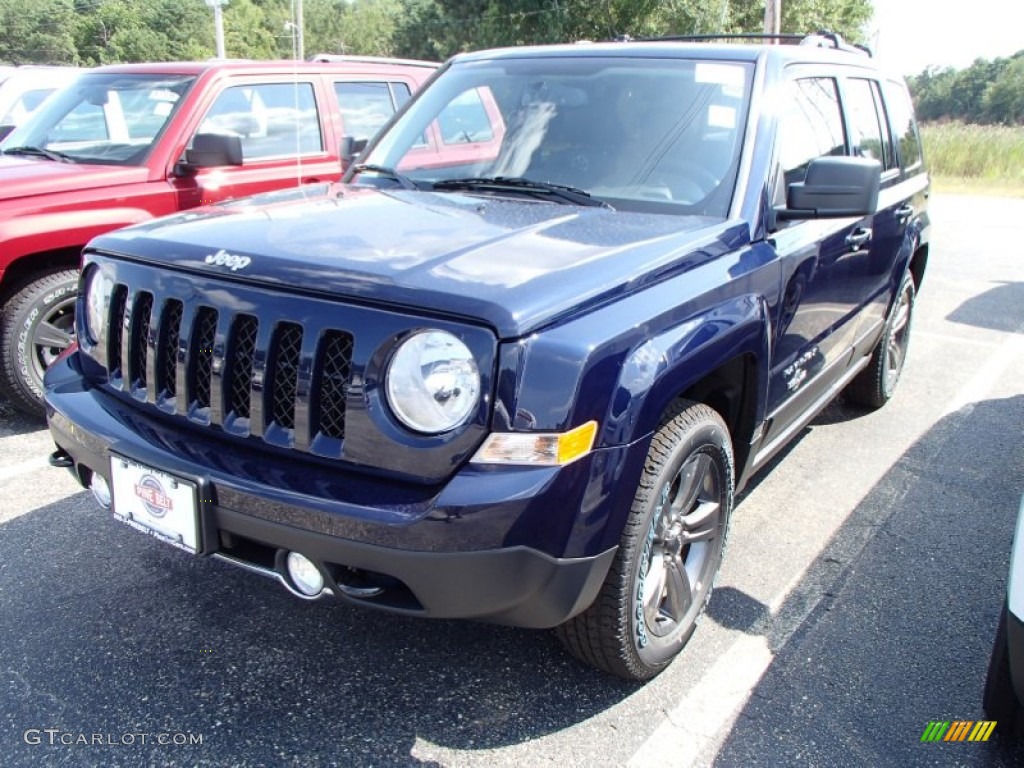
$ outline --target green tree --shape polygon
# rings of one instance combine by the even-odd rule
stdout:
[[[982,100],[982,110],[984,119],[988,122],[1011,125],[1024,123],[1024,51],[1015,56],[986,88]]]
[[[75,64],[79,62],[73,33],[75,18],[75,9],[71,0],[0,0],[0,60],[16,64]]]
[[[402,19],[395,33],[395,47],[402,54],[441,59],[459,51],[494,46],[573,41],[583,39],[606,40],[625,34],[638,37],[676,34],[758,32],[763,28],[764,0],[404,0]],[[800,33],[826,28],[837,32],[854,41],[863,40],[863,26],[871,17],[871,0],[791,0],[784,5],[783,30]]]
[[[312,0],[307,0],[304,7],[306,25],[305,46],[307,54],[319,53],[377,55],[392,55],[395,47],[394,42],[395,31],[403,12],[403,3],[398,0]]]

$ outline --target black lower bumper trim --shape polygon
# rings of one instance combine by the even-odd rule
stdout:
[[[215,526],[220,533],[226,555],[269,570],[282,561],[280,550],[300,552],[319,566],[338,597],[348,602],[404,614],[438,618],[460,618],[533,628],[549,628],[561,624],[593,603],[615,555],[615,547],[589,558],[559,559],[526,547],[470,552],[438,553],[390,549],[295,528],[222,508],[214,508]],[[355,590],[339,588],[351,579],[363,578],[385,588],[365,590],[371,597],[354,598]],[[265,547],[265,563],[256,553]],[[236,545],[240,536],[245,545]]]

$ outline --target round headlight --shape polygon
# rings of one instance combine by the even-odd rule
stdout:
[[[436,434],[451,430],[464,422],[476,408],[480,394],[480,377],[476,363],[469,348],[453,334],[443,331],[431,330],[417,333],[403,342],[393,356],[386,377],[386,389],[389,405],[400,421],[408,427],[422,433]]]
[[[110,296],[113,286],[112,281],[108,278],[98,269],[94,269],[89,275],[85,293],[86,327],[87,335],[92,343],[99,343],[108,320]]]

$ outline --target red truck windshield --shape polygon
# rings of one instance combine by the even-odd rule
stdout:
[[[195,78],[190,76],[123,74],[96,74],[84,74],[75,83],[56,94],[22,126],[11,134],[2,145],[4,154],[23,154],[73,162],[121,165],[141,165]]]

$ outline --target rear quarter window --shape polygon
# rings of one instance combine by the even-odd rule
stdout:
[[[892,127],[892,131],[898,151],[900,165],[906,174],[914,174],[923,171],[923,158],[919,133],[909,93],[902,83],[887,81],[884,86],[886,104]]]

